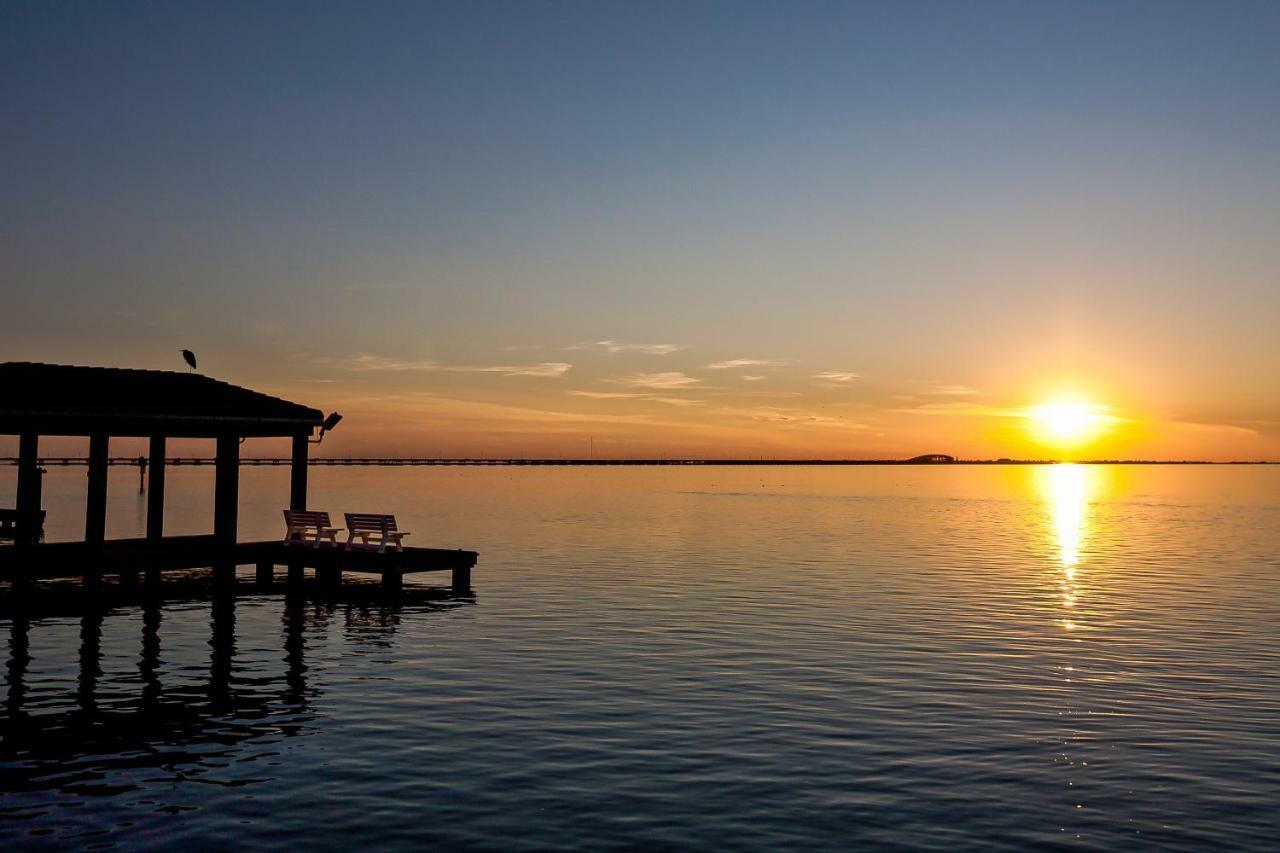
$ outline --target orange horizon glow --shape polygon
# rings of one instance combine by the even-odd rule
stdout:
[[[1156,461],[1274,461],[1279,455],[1276,441],[1258,429],[1230,423],[1194,423],[1145,413],[1102,400],[1116,399],[1081,381],[1050,386],[1086,390],[1024,391],[1006,401],[968,386],[931,384],[869,389],[863,378],[816,378],[812,368],[787,364],[736,388],[722,377],[726,368],[670,370],[644,379],[671,388],[626,390],[611,376],[579,379],[546,370],[509,378],[505,383],[457,380],[453,375],[403,369],[334,371],[323,384],[260,385],[240,376],[229,380],[346,416],[315,452],[319,456],[525,457],[529,458],[900,459],[940,452],[962,459],[1075,460],[1138,459]],[[41,453],[76,455],[81,451],[76,439],[47,438]],[[243,446],[244,456],[286,455],[288,451],[258,439]],[[113,453],[131,454],[129,439],[113,440]]]

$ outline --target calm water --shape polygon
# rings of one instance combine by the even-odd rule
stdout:
[[[246,593],[229,608],[172,597],[159,607],[125,605],[0,617],[9,646],[0,770],[0,845],[19,846],[195,845],[226,849],[257,841],[298,849],[438,843],[453,848],[849,848],[1272,848],[1280,842],[1280,467],[1049,467],[980,468],[488,469],[314,470],[312,505],[333,510],[396,511],[415,544],[479,549],[475,601],[429,600],[411,590],[398,608],[357,592],[336,603]],[[241,536],[277,536],[286,472],[245,470]],[[169,531],[209,532],[212,472],[181,468],[171,473]],[[51,540],[82,532],[83,468],[47,476]],[[109,527],[116,536],[142,532],[135,472],[114,468]],[[12,505],[13,469],[0,469],[0,505]]]

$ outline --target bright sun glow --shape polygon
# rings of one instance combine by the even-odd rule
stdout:
[[[1104,406],[1072,400],[1059,400],[1034,407],[1027,412],[1035,437],[1043,443],[1060,448],[1073,447],[1093,440],[1105,431],[1112,419]]]

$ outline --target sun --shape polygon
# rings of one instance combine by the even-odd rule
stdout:
[[[1040,442],[1059,448],[1075,447],[1092,441],[1104,433],[1112,420],[1106,406],[1075,400],[1057,400],[1032,407],[1026,412],[1032,433]]]

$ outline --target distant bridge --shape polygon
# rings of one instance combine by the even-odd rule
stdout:
[[[1038,465],[1055,463],[1053,459],[961,459],[945,454],[927,454],[907,459],[781,459],[593,458],[556,458],[476,457],[456,458],[434,457],[362,457],[312,458],[307,461],[310,466],[333,467],[555,466],[879,466],[953,464],[962,465]],[[1228,463],[1213,463],[1199,460],[1099,459],[1095,460],[1077,460],[1078,464],[1183,465],[1190,464],[1277,464],[1264,460],[1235,461]],[[246,457],[239,460],[240,466],[289,467],[292,460],[281,457]],[[86,457],[41,457],[37,464],[46,467],[87,466]],[[192,466],[215,466],[213,457],[167,457],[165,465]],[[148,467],[149,461],[136,457],[110,457],[107,464],[114,466]],[[17,465],[17,457],[0,457],[0,465]]]
[[[474,457],[454,458],[432,457],[364,457],[310,458],[308,465],[323,467],[434,467],[469,466],[724,466],[795,465],[905,465],[948,463],[957,461],[954,457],[941,454],[929,454],[905,460],[893,459],[860,460],[842,459],[732,459],[634,458],[560,458]],[[239,460],[240,466],[273,467],[289,467],[292,459],[285,457],[246,457]],[[87,466],[86,457],[41,457],[37,462],[44,467]],[[216,460],[211,457],[167,457],[166,466],[213,466]],[[112,466],[146,467],[149,460],[145,457],[110,457],[107,463]],[[0,457],[0,464],[17,465],[17,457]]]

